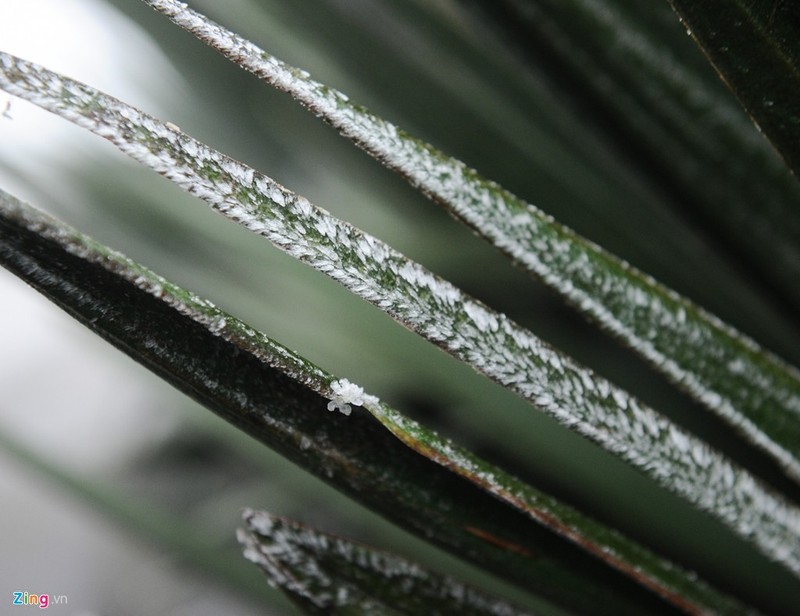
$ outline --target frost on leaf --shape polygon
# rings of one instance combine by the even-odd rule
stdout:
[[[362,387],[352,383],[346,379],[340,379],[331,383],[331,389],[333,396],[327,406],[328,411],[338,410],[345,415],[350,415],[352,406],[363,406],[366,404],[378,404],[378,398],[365,393]]]
[[[340,538],[264,512],[247,509],[242,513],[247,527],[237,532],[237,537],[244,550],[244,556],[263,570],[271,584],[282,590],[296,603],[310,613],[338,613],[377,614],[392,613],[415,614],[440,614],[457,613],[463,616],[522,616],[523,612],[502,600],[485,594],[452,578],[426,569],[399,556]]]
[[[286,92],[384,164],[408,179],[415,187],[442,204],[491,243],[636,352],[781,464],[788,474],[800,483],[800,374],[748,338],[593,243],[558,224],[542,211],[487,180],[461,162],[410,136],[392,124],[349,101],[346,95],[311,78],[306,72],[289,65],[176,0],[144,0],[174,22],[272,86]],[[477,308],[468,314],[480,332],[493,331],[497,324],[487,313]],[[399,274],[418,286],[421,281],[416,270],[405,268]],[[338,237],[326,221],[319,221],[319,232],[333,239]],[[730,361],[740,361],[734,380],[724,367]]]
[[[575,430],[644,471],[660,483],[716,517],[767,555],[800,575],[800,510],[772,493],[747,473],[687,434],[685,439],[668,438],[670,422],[565,356],[548,347],[532,333],[500,313],[493,312],[387,245],[308,203],[270,178],[170,128],[156,119],[102,93],[0,51],[0,87],[101,135],[125,152],[203,200],[220,213],[269,239],[281,250],[323,272],[363,298],[382,308],[392,317]],[[330,399],[329,409],[349,414],[353,404],[369,407],[379,402],[348,381],[339,380],[319,390]],[[543,253],[572,261],[569,241],[558,232]],[[721,487],[717,478],[732,473],[740,478],[731,489]],[[726,354],[719,353],[708,366],[726,365]],[[215,323],[219,335],[231,337],[230,327]],[[702,464],[684,453],[686,449],[701,452]],[[778,387],[758,387],[761,392],[785,391]],[[649,329],[664,318],[647,319]],[[713,398],[711,390],[705,390],[704,401]],[[372,252],[379,252],[381,259],[371,259]]]

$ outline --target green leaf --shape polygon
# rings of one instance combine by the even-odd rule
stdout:
[[[470,452],[418,424],[386,405],[375,405],[367,403],[365,407],[390,431],[413,450],[445,467],[556,532],[573,541],[614,568],[630,576],[674,604],[690,612],[700,608],[712,607],[716,610],[738,610],[742,608],[732,604],[726,606],[714,592],[704,585],[697,586],[691,583],[691,575],[649,552],[620,534],[613,532],[568,506],[520,481],[505,471],[487,463]],[[488,541],[503,543],[501,538],[486,536]]]
[[[223,311],[139,265],[0,191],[0,262],[104,338],[232,424],[398,524],[498,574],[574,609],[599,613],[658,613],[665,610],[657,595],[689,611],[744,611],[742,606],[708,586],[694,574],[667,561],[411,421],[344,379],[339,380]],[[370,412],[330,413],[330,409],[350,412],[348,405],[359,404]]]
[[[760,2],[749,0],[705,0],[701,2],[670,0],[674,8],[713,64],[726,84],[733,90],[746,110],[774,144],[796,175],[800,174],[800,100],[797,93],[800,89],[800,10],[795,2]]]
[[[748,440],[770,454],[795,481],[800,481],[800,373],[715,317],[565,227],[456,160],[419,141],[348,100],[344,94],[311,79],[307,74],[278,60],[261,49],[174,0],[144,0],[148,4],[169,16],[173,21],[271,85],[285,91],[438,203],[445,207],[606,330],[614,334],[710,410],[737,428]],[[511,383],[485,370],[493,378],[514,389]]]
[[[248,529],[239,529],[237,536],[244,549],[245,556],[263,570],[271,584],[281,589],[308,614],[412,614],[449,614],[511,616],[524,613],[500,599],[488,596],[447,576],[432,572],[399,556],[346,540],[267,513],[246,509],[243,515]]]
[[[546,71],[553,86],[574,101],[579,101],[579,113],[590,118],[615,146],[616,158],[622,158],[650,180],[686,218],[703,220],[711,241],[723,244],[729,255],[759,274],[763,292],[779,296],[780,302],[800,310],[800,290],[795,282],[800,273],[800,186],[768,142],[758,132],[686,36],[666,3],[616,2],[612,0],[542,0],[534,3],[523,0],[471,0],[470,4],[480,8],[479,19],[493,22],[535,69]],[[707,14],[716,22],[721,12],[713,10]],[[704,3],[691,2],[694,11]]]
[[[763,554],[800,576],[800,510],[761,484],[756,478],[622,390],[554,350],[513,321],[473,299],[377,239],[336,218],[262,174],[198,142],[181,131],[96,90],[8,54],[0,53],[0,87],[105,137],[123,151],[207,202],[212,208],[273,242],[278,248],[327,275],[462,361],[519,395],[544,412],[632,464],[665,487],[717,518],[742,538],[752,542]],[[558,252],[568,246],[546,243]]]

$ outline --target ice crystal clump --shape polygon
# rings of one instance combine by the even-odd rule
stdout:
[[[367,404],[378,404],[378,398],[365,393],[362,387],[352,383],[346,379],[340,379],[331,383],[331,389],[333,396],[327,406],[328,411],[338,410],[345,415],[350,415],[352,406],[363,406]]]

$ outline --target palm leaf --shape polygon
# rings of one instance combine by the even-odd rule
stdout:
[[[766,140],[753,130],[752,123],[687,38],[667,3],[656,3],[643,8],[639,3],[604,0],[582,1],[470,0],[479,20],[494,23],[508,44],[526,60],[530,69],[544,70],[554,88],[564,93],[584,117],[590,117],[597,130],[613,144],[615,154],[647,178],[668,201],[674,211],[704,227],[703,235],[727,252],[729,258],[755,273],[763,293],[792,314],[800,307],[800,295],[795,281],[800,273],[800,186]],[[715,24],[733,24],[736,20],[710,4],[691,3],[692,8]],[[727,33],[717,32],[718,46],[731,48]]]
[[[576,234],[456,160],[449,157],[353,103],[343,94],[311,79],[307,74],[278,60],[261,49],[174,0],[144,0],[184,28],[266,82],[285,91],[434,200],[445,207],[606,330],[610,331],[708,408],[737,428],[746,438],[772,455],[792,478],[800,482],[800,373],[694,304]]]
[[[28,62],[0,52],[0,86],[111,140],[122,150],[209,203],[216,210],[271,240],[277,247],[326,274],[474,368],[517,393],[553,417],[616,454],[717,519],[775,561],[800,575],[800,547],[794,539],[800,530],[799,510],[695,437],[671,423],[618,388],[554,350],[502,314],[498,314],[374,238],[329,215],[262,174],[207,147],[177,130],[115,99]]]
[[[248,529],[240,529],[237,535],[244,549],[245,556],[263,570],[272,584],[281,589],[308,614],[348,613],[415,614],[450,614],[512,616],[523,613],[500,599],[488,596],[449,577],[429,571],[396,555],[383,552],[336,537],[266,513],[246,509],[243,515]]]
[[[670,0],[692,35],[701,46],[723,79],[735,93],[745,108],[782,154],[787,164],[797,175],[800,170],[800,105],[797,94],[800,83],[800,49],[797,44],[797,31],[800,24],[800,14],[796,5],[790,2],[761,3],[750,0],[714,0],[701,3],[687,2],[683,0]]]
[[[745,608],[679,567],[417,424],[345,380],[334,377],[223,311],[126,258],[0,191],[0,258],[5,266],[103,337],[237,427],[397,523],[474,562],[574,609],[599,613],[658,613],[665,609],[656,595],[693,613],[710,610],[740,612]],[[329,413],[324,409],[351,412],[350,405],[362,405],[369,413]]]

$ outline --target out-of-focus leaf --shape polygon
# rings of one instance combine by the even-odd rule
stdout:
[[[485,20],[476,24],[455,0],[388,2],[384,0],[321,0],[312,5],[281,0],[232,0],[224,5],[208,0],[194,0],[190,5],[256,41],[276,55],[304,67],[389,118],[475,168],[573,228],[708,307],[795,363],[794,321],[762,287],[765,277],[743,275],[739,263],[732,263],[676,210],[664,190],[643,180],[643,174],[595,130],[593,111],[578,114],[535,67],[526,70],[525,63],[492,37]],[[350,183],[331,182],[329,207],[382,237],[382,228],[373,224],[389,214],[416,228],[412,235],[404,235],[393,225],[390,244],[404,247],[450,278],[464,279],[473,291],[489,298],[503,288],[499,276],[519,279],[519,272],[488,270],[502,267],[501,260],[488,254],[477,269],[463,260],[487,249],[459,242],[442,251],[433,235],[466,233],[464,228],[448,227],[439,207],[427,209],[420,195],[403,189],[390,174],[373,167],[360,153],[335,140],[335,132],[298,117],[299,109],[270,89],[262,89],[246,74],[228,69],[185,36],[170,31],[171,22],[162,20],[143,3],[108,0],[149,30],[195,92],[210,103],[170,112],[195,131],[217,126],[213,135],[194,135],[218,141],[217,147],[261,169],[270,169],[288,185],[302,181],[303,194],[315,190],[315,178],[321,168],[352,178]],[[564,337],[536,316],[536,323],[545,336],[581,354],[587,345],[569,342],[575,331],[570,327]],[[288,156],[273,164],[268,158],[283,146],[296,152],[301,174],[283,173]],[[380,198],[343,199],[338,191],[361,192],[380,183]],[[217,117],[195,124],[195,111],[217,104]],[[524,296],[554,301],[546,288],[531,284]],[[249,132],[246,139],[233,139],[254,115],[260,135]],[[497,297],[518,304],[521,319],[531,304],[502,294]],[[670,8],[663,11],[680,33],[684,32]],[[285,130],[284,112],[292,117],[292,140]],[[221,90],[214,85],[220,78],[237,86]],[[743,124],[754,132],[751,121],[741,112]],[[571,310],[557,318],[574,322]],[[372,202],[377,205],[366,208],[352,205]],[[197,65],[198,53],[209,59]],[[268,140],[276,138],[283,145],[276,147]],[[681,40],[694,53],[693,42]],[[338,152],[326,157],[328,147]],[[242,149],[243,142],[257,147]]]
[[[686,57],[683,40],[674,40],[678,24],[665,22],[665,18],[674,18],[666,3],[617,2],[609,0],[538,0],[469,0],[465,3],[479,9],[479,18],[495,23],[508,41],[538,69],[548,72],[552,83],[579,106],[578,112],[594,118],[599,131],[607,134],[616,145],[617,154],[650,178],[690,220],[699,219],[717,242],[722,239],[731,257],[747,264],[766,283],[762,289],[781,298],[782,303],[800,308],[800,291],[795,282],[800,273],[800,185],[709,69]],[[733,18],[714,3],[688,2],[693,11],[705,12],[714,27],[736,29]],[[756,57],[745,50],[745,56],[757,67]],[[763,70],[751,74],[763,80]],[[770,53],[766,44],[757,53]]]
[[[796,175],[800,175],[800,46],[800,7],[796,2],[780,0],[769,2],[746,0],[705,0],[701,1],[669,0],[674,8],[724,80],[737,96],[747,111],[775,145]]]
[[[156,275],[136,263],[0,192],[0,261],[11,270],[100,335],[234,425],[400,525],[492,571],[571,608],[598,613],[659,613],[670,610],[656,595],[691,613],[710,610],[738,612],[744,608],[685,571],[416,424],[345,380],[334,377],[216,307]],[[325,408],[351,412],[351,405],[363,405],[367,412],[330,413]]]
[[[69,496],[79,499],[120,524],[125,529],[152,541],[162,550],[167,550],[200,574],[211,577],[223,585],[258,601],[271,600],[270,593],[254,587],[246,569],[231,561],[229,553],[221,547],[216,537],[210,538],[207,533],[192,527],[184,517],[125,496],[120,491],[94,480],[86,480],[56,464],[46,460],[0,431],[0,449],[9,454],[51,481],[57,487],[66,489]],[[9,197],[0,190],[0,218],[3,218]],[[4,258],[5,245],[2,236],[5,229],[0,222],[0,261]]]
[[[488,596],[452,578],[428,570],[399,556],[346,540],[267,513],[247,509],[243,515],[248,529],[239,529],[237,536],[244,549],[245,557],[263,570],[271,584],[281,589],[308,614],[329,614],[333,611],[342,614],[448,614],[512,616],[523,612],[498,598]]]
[[[110,140],[126,153],[207,202],[212,208],[266,238],[290,255],[324,273],[462,361],[528,400],[531,404],[635,466],[666,487],[712,515],[773,560],[800,575],[800,511],[704,443],[620,389],[549,346],[504,315],[495,312],[375,238],[334,217],[264,175],[208,147],[171,126],[94,89],[0,51],[0,88],[30,101]],[[526,214],[526,222],[533,224],[533,216]],[[568,250],[562,243],[553,249]]]
[[[291,95],[389,167],[398,172],[434,200],[444,205],[505,253],[541,279],[573,305],[623,341],[715,413],[728,421],[751,441],[772,455],[795,480],[800,480],[800,373],[717,319],[596,246],[554,222],[543,213],[483,178],[461,163],[406,135],[403,131],[350,102],[345,95],[319,83],[175,0],[144,0],[244,68]]]

